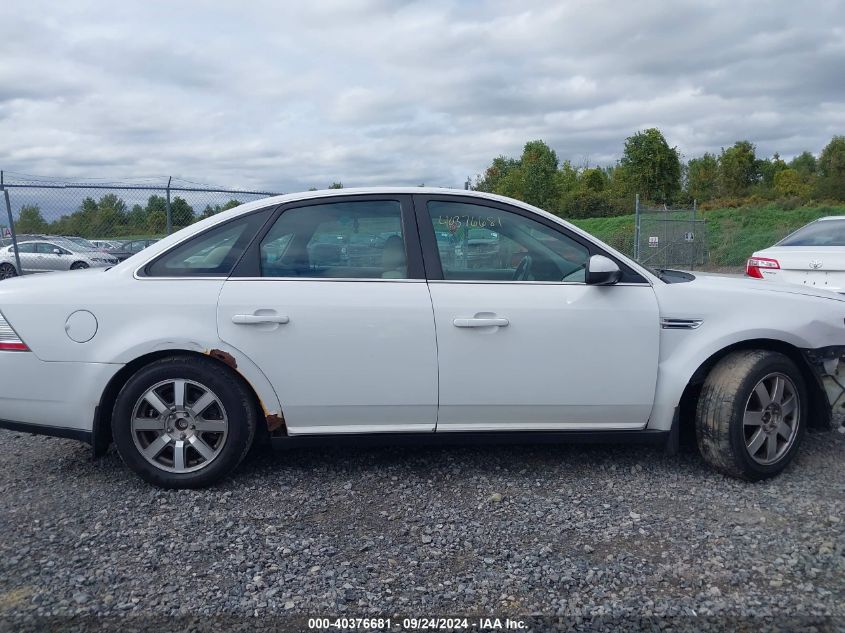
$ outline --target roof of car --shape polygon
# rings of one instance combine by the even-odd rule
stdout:
[[[839,220],[845,220],[845,216],[825,216],[827,217],[819,218],[818,221]]]

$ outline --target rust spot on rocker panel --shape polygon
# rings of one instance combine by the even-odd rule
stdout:
[[[265,417],[267,425],[268,431],[272,432],[279,431],[284,434],[287,434],[286,425],[285,421],[283,416],[278,414],[267,414]]]
[[[222,350],[216,349],[211,349],[208,353],[209,356],[224,363],[234,369],[237,369],[237,363],[234,357],[229,353]]]

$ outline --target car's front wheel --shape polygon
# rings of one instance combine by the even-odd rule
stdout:
[[[78,270],[85,269],[89,268],[89,266],[86,262],[78,261],[79,262],[75,262],[70,266],[70,270]]]
[[[212,484],[233,470],[242,460],[252,444],[255,433],[257,416],[248,391],[244,384],[226,368],[209,359],[191,356],[174,356],[155,361],[141,369],[128,380],[117,397],[112,418],[113,437],[119,453],[126,464],[148,482],[165,488],[196,488]]]
[[[705,460],[719,471],[732,476],[748,480],[758,480],[778,475],[795,457],[804,433],[807,397],[803,377],[793,361],[783,354],[761,350],[749,350],[730,353],[714,367],[706,378],[698,403],[696,422],[696,431],[699,448]]]

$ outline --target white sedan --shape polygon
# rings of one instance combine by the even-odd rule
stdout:
[[[819,219],[803,227],[769,248],[754,253],[747,263],[746,274],[752,278],[796,284],[823,289],[845,294],[845,216],[832,216]]]
[[[674,452],[682,425],[694,425],[704,459],[725,474],[752,480],[776,475],[793,459],[807,426],[829,427],[833,410],[845,405],[834,385],[845,346],[845,297],[824,290],[646,269],[561,219],[523,203],[490,194],[415,187],[311,192],[264,199],[210,217],[170,236],[112,268],[4,281],[0,286],[0,427],[89,441],[99,455],[113,442],[126,464],[150,483],[168,487],[199,487],[217,481],[237,466],[258,436],[287,447],[334,439],[341,442],[572,441],[660,442]]]

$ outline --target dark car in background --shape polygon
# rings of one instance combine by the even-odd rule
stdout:
[[[133,255],[143,250],[153,244],[160,240],[156,238],[151,238],[147,239],[141,239],[124,242],[120,247],[113,249],[107,249],[106,252],[121,261],[123,261]]]

